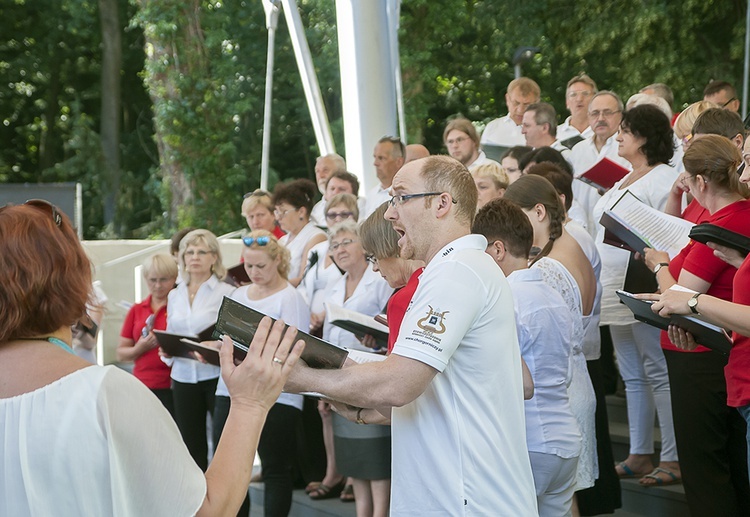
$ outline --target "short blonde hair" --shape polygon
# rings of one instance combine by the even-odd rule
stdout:
[[[477,209],[478,192],[472,176],[464,166],[457,160],[449,156],[435,155],[423,159],[420,174],[424,181],[427,192],[446,192],[450,194],[453,200],[456,219],[471,226]],[[425,205],[429,206],[432,198],[425,198]]]
[[[510,182],[506,172],[505,171],[502,166],[494,162],[490,162],[478,166],[470,172],[475,179],[484,178],[491,179],[496,189],[507,189]]]
[[[352,212],[354,220],[359,220],[359,208],[357,202],[357,198],[355,195],[347,193],[340,193],[332,197],[325,205],[325,212],[327,213],[332,206],[342,205],[346,206],[348,210]]]
[[[151,274],[172,278],[176,279],[179,273],[177,264],[175,260],[171,255],[164,253],[158,253],[147,258],[142,265],[142,273],[145,280]]]
[[[368,217],[360,224],[359,231],[362,246],[366,253],[373,255],[376,259],[393,258],[398,258],[400,254],[398,243],[399,237],[398,233],[393,228],[391,222],[385,219],[385,213],[388,208],[388,202],[384,202]]]
[[[357,223],[350,220],[346,220],[332,226],[329,230],[330,232],[328,240],[329,244],[336,236],[342,233],[348,232],[353,234],[359,238],[359,228]]]
[[[720,106],[710,101],[701,100],[690,105],[678,115],[674,123],[674,132],[679,139],[683,139],[692,133],[693,126],[700,114],[711,108],[720,108]]]
[[[259,189],[257,189],[246,196],[243,200],[241,210],[241,214],[246,217],[250,211],[254,210],[256,207],[261,206],[267,209],[272,215],[274,211],[274,206],[272,202],[271,195],[266,191]]]
[[[204,229],[197,229],[188,233],[180,242],[179,258],[179,262],[183,267],[183,277],[186,283],[190,283],[190,275],[186,268],[184,257],[184,253],[188,246],[200,245],[204,245],[209,248],[210,252],[216,256],[217,260],[213,268],[213,273],[219,280],[223,280],[226,276],[227,270],[223,263],[221,252],[219,246],[218,240],[214,234],[208,230]]]
[[[255,230],[246,235],[246,238],[251,238],[255,240],[250,246],[244,245],[243,251],[247,249],[257,250],[265,252],[273,260],[279,259],[277,270],[281,277],[288,280],[291,264],[291,256],[289,251],[285,246],[281,245],[273,234],[265,230]],[[268,237],[268,242],[264,245],[257,244],[257,238]]]

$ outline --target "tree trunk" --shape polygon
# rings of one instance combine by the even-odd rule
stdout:
[[[105,225],[114,225],[116,218],[116,211],[118,194],[120,185],[120,135],[121,113],[121,74],[122,52],[118,0],[99,0],[99,9],[103,47],[102,52],[101,93],[101,120],[100,135],[105,168],[103,186],[104,193],[103,204]]]

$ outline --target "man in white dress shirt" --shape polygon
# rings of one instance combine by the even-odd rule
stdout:
[[[506,147],[521,146],[525,145],[525,138],[521,131],[522,117],[527,108],[532,104],[539,102],[540,98],[540,88],[536,82],[526,77],[521,77],[514,80],[509,83],[505,97],[509,112],[506,116],[495,119],[488,124],[482,134],[481,141],[482,146],[486,144]]]
[[[478,134],[474,126],[467,118],[461,117],[457,117],[450,121],[445,128],[443,135],[443,141],[450,155],[462,163],[470,171],[479,166],[488,163],[498,163],[486,157],[484,151],[480,150],[480,142]]]
[[[559,151],[567,158],[570,150],[559,142],[556,136],[557,132],[557,127],[556,112],[554,108],[551,104],[544,102],[540,102],[531,105],[526,111],[523,116],[522,123],[522,132],[526,139],[526,145],[536,149],[542,147],[550,147]]]
[[[432,156],[406,164],[393,178],[391,203],[385,215],[399,235],[400,258],[422,260],[427,264],[402,322],[392,353],[383,361],[358,364],[337,370],[314,370],[299,361],[285,388],[288,392],[313,391],[358,408],[355,421],[364,424],[366,418],[392,420],[392,467],[391,516],[437,515],[537,515],[535,490],[526,444],[522,371],[510,286],[486,252],[487,239],[469,232],[476,211],[477,191],[471,175],[459,161],[445,156]]]
[[[390,198],[389,191],[394,177],[400,168],[404,165],[406,154],[405,144],[397,137],[384,136],[379,140],[374,149],[373,154],[374,161],[373,164],[376,170],[376,175],[380,183],[367,192],[365,210],[363,214],[360,214],[362,219],[367,218],[372,213],[381,205]]]
[[[326,223],[324,213],[326,200],[325,199],[326,187],[329,177],[336,172],[346,172],[346,163],[343,157],[335,153],[331,153],[326,155],[318,157],[314,169],[318,188],[320,192],[325,197],[314,205],[311,211],[311,221],[316,225],[325,227]]]
[[[603,90],[594,95],[588,107],[589,122],[593,132],[592,136],[580,142],[573,147],[569,158],[574,170],[574,175],[576,179],[605,157],[630,170],[632,166],[629,162],[618,155],[618,144],[615,138],[619,128],[624,107],[622,100],[614,92]],[[596,189],[580,180],[574,180],[573,185],[574,196],[578,201],[587,219],[577,221],[586,228],[590,234],[595,235],[597,221],[591,220],[591,213],[600,196]]]
[[[570,148],[578,142],[572,141],[569,144],[569,139],[574,139],[577,137],[587,138],[593,135],[593,131],[590,126],[588,116],[588,106],[592,97],[598,92],[596,83],[587,74],[582,74],[572,78],[568,83],[566,90],[566,106],[571,115],[559,126],[557,132],[557,138]]]

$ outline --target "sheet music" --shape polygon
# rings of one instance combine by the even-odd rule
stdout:
[[[622,197],[615,203],[610,212],[613,214],[635,233],[640,236],[654,249],[667,252],[672,260],[689,242],[689,232],[694,223],[664,213],[643,203],[627,189]]]

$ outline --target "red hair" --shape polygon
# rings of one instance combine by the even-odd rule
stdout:
[[[27,337],[47,335],[74,323],[84,314],[91,289],[91,264],[80,243],[67,217],[61,213],[60,226],[56,224],[52,211],[47,212],[43,206],[21,205],[0,208],[0,241],[3,249],[0,258],[0,343]]]

